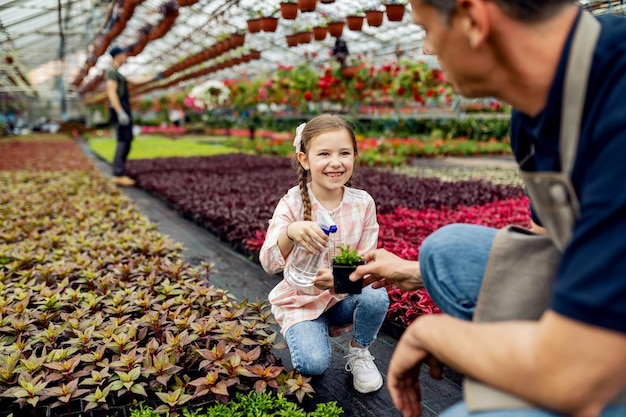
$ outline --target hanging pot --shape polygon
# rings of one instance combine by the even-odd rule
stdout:
[[[405,5],[399,4],[385,4],[387,19],[390,21],[402,21],[404,15],[405,9]]]
[[[243,46],[245,42],[245,35],[243,34],[237,33],[233,33],[230,38],[230,44],[231,48],[237,48],[235,47]]]
[[[329,30],[325,27],[318,26],[313,28],[313,36],[316,41],[321,41],[325,39],[327,35],[328,31]]]
[[[256,19],[251,19],[247,20],[247,25],[248,31],[249,33],[253,33],[260,32],[261,30],[261,22],[260,18],[254,18]]]
[[[346,17],[347,25],[350,30],[357,31],[361,31],[363,26],[364,16],[360,16],[352,15]]]
[[[298,7],[301,12],[311,12],[315,11],[316,7],[316,1],[318,0],[298,0]]]
[[[281,2],[280,5],[281,16],[285,19],[291,20],[296,19],[298,12],[298,3]]]
[[[275,32],[277,29],[278,22],[278,18],[269,16],[266,16],[261,18],[261,27],[262,31],[267,32]]]
[[[287,35],[286,38],[287,45],[290,47],[294,47],[298,45],[298,36],[295,34],[291,34],[293,35]]]
[[[384,12],[383,11],[373,10],[368,10],[370,11],[365,11],[366,17],[367,22],[369,27],[378,27],[382,25],[384,16]]]
[[[342,35],[343,30],[344,26],[344,21],[333,21],[328,24],[328,31],[332,37],[338,37]]]
[[[299,44],[310,43],[312,39],[312,32],[308,31],[309,32],[298,32],[297,35],[298,42]]]

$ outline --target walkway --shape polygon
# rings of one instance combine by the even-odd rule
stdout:
[[[209,278],[215,286],[228,290],[239,299],[266,299],[269,292],[280,279],[275,276],[267,275],[259,265],[239,254],[205,230],[194,223],[184,219],[181,215],[161,201],[149,195],[138,188],[124,188],[124,192],[151,221],[157,224],[160,232],[169,236],[172,240],[183,244],[186,261],[195,266],[202,261],[215,263],[216,272]],[[312,384],[316,392],[313,399],[305,401],[304,407],[308,410],[313,409],[316,403],[334,401],[345,411],[342,417],[371,417],[376,416],[401,417],[401,413],[396,410],[385,385],[380,391],[370,394],[361,394],[352,387],[350,374],[344,370],[345,360],[343,356],[347,354],[349,335],[344,335],[333,339],[333,356],[331,367],[320,377],[313,380]],[[439,381],[433,380],[423,370],[422,375],[423,417],[438,416],[445,409],[461,399],[460,376],[452,372],[446,372],[444,379]],[[387,367],[396,343],[395,339],[381,332],[377,340],[370,349],[382,374],[386,380]],[[287,349],[282,349],[275,352],[287,368],[291,370],[291,363]],[[109,177],[111,169],[108,164],[92,156],[95,166]]]

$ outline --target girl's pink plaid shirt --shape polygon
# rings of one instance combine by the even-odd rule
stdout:
[[[313,211],[323,210],[330,214],[337,224],[338,232],[330,235],[328,255],[324,258],[324,264],[328,269],[336,247],[342,244],[347,244],[361,255],[377,248],[379,226],[377,222],[375,201],[366,191],[345,187],[342,201],[338,207],[330,211],[325,209],[308,189]],[[272,312],[281,328],[283,336],[288,328],[298,322],[315,319],[346,295],[333,295],[327,290],[320,290],[314,286],[302,287],[284,279],[269,293],[268,299],[272,306]],[[267,273],[275,274],[284,271],[290,259],[289,255],[284,259],[277,244],[278,237],[290,223],[303,220],[303,208],[298,186],[295,186],[280,200],[270,221],[265,240],[260,252],[260,262]]]

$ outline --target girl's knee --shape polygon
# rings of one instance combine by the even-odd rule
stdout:
[[[369,286],[365,288],[364,287],[361,299],[366,308],[386,313],[388,309],[389,305],[389,298],[385,287],[381,288],[375,289]]]
[[[330,358],[320,352],[315,352],[315,349],[312,349],[304,355],[301,354],[297,364],[293,357],[292,358],[293,365],[297,372],[307,376],[317,376],[323,374],[330,365]]]

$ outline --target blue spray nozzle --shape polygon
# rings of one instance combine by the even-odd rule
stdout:
[[[336,225],[332,225],[327,228],[329,229],[327,229],[322,226],[322,229],[326,235],[330,235],[328,234],[337,232],[337,227]]]
[[[322,229],[326,235],[337,232],[337,226],[332,218],[327,212],[323,211],[318,211],[316,214],[317,220],[316,218],[318,224]]]

